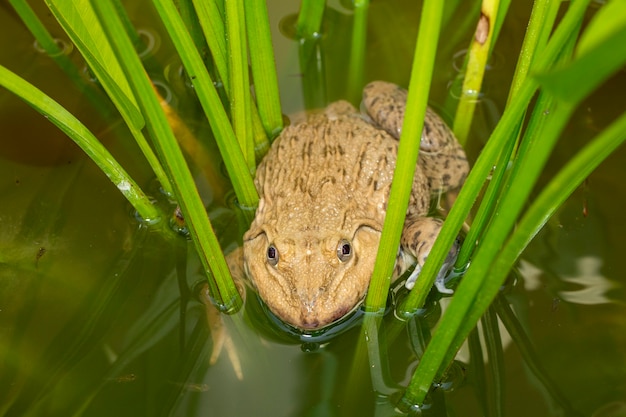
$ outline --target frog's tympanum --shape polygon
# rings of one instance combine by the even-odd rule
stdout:
[[[262,299],[276,316],[292,326],[303,329],[319,328],[340,319],[361,303],[368,288],[381,236],[396,159],[406,100],[406,91],[393,84],[375,81],[364,88],[363,105],[367,115],[362,115],[350,104],[342,101],[331,104],[323,112],[309,115],[307,121],[286,127],[258,167],[255,183],[260,196],[260,202],[253,223],[244,236],[243,253],[245,271]],[[464,151],[440,117],[428,108],[421,140],[420,151],[395,269],[396,278],[416,262],[416,268],[407,281],[407,287],[411,288],[441,228],[441,220],[426,216],[429,211],[431,196],[460,186],[467,175],[468,165]],[[458,250],[454,247],[438,278],[438,288],[444,288],[443,279]]]

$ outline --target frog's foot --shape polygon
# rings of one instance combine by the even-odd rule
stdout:
[[[421,217],[416,219],[406,226],[402,235],[401,245],[403,250],[407,252],[416,259],[415,269],[410,275],[406,282],[405,286],[409,290],[413,288],[418,277],[429,254],[442,226],[443,222],[439,219],[428,217]],[[435,285],[441,293],[451,294],[454,291],[445,287],[446,275],[455,262],[458,251],[458,241],[456,241],[450,250],[436,278]]]

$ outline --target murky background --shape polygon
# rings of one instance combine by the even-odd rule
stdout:
[[[427,320],[412,320],[388,348],[389,371],[382,376],[389,390],[375,393],[366,362],[353,364],[358,328],[348,331],[323,344],[301,344],[275,327],[251,295],[244,311],[225,320],[230,338],[215,364],[208,363],[213,347],[203,308],[193,290],[204,278],[194,254],[183,237],[159,229],[142,225],[118,191],[67,137],[34,111],[4,90],[0,92],[0,414],[10,416],[56,416],[259,415],[298,416],[394,415],[386,394],[406,384],[416,366],[423,329],[436,324],[438,305]],[[522,257],[519,270],[512,274],[505,294],[533,346],[533,357],[552,388],[534,374],[517,347],[503,331],[502,385],[495,385],[493,376],[480,376],[481,361],[469,362],[461,355],[446,383],[433,396],[432,415],[494,416],[488,409],[496,397],[508,416],[561,416],[564,402],[580,416],[626,416],[626,318],[623,265],[625,242],[626,150],[620,149],[595,171],[556,214]],[[56,65],[34,47],[32,38],[6,3],[0,9],[0,63],[25,77],[72,111],[99,137],[135,179],[164,207],[168,204],[122,123],[98,116]],[[372,1],[364,81],[381,79],[407,85],[420,9],[411,0]],[[532,2],[513,2],[488,71],[469,147],[470,158],[474,159],[501,113]],[[127,6],[138,28],[154,43],[146,55],[158,70],[151,74],[196,135],[204,139],[209,152],[216,152],[207,126],[188,86],[177,74],[179,64],[149,4],[135,3]],[[581,106],[558,145],[540,182],[544,184],[568,159],[625,108],[626,73],[622,70]],[[296,1],[268,1],[284,113],[302,111],[305,103],[297,42],[289,37]],[[327,101],[345,97],[351,13],[349,2],[329,1],[321,44]],[[473,27],[463,28],[464,11],[460,11],[443,31],[430,103],[449,121],[455,94],[447,89],[456,74]],[[208,180],[198,173],[198,183],[224,248],[233,248],[240,234],[235,215],[210,184],[228,184],[215,156],[215,178]],[[59,39],[66,38],[41,6],[39,15]],[[75,50],[69,54],[81,69],[82,60]],[[387,327],[395,320],[387,316]]]

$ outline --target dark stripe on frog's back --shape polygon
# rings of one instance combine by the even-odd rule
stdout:
[[[298,187],[300,191],[315,195],[321,186],[329,184],[329,177],[335,177],[337,187],[345,187],[351,191],[365,191],[365,187],[374,183],[372,175],[376,177],[382,172],[375,169],[371,172],[364,172],[365,167],[389,168],[392,172],[397,150],[397,142],[391,137],[363,121],[341,118],[316,125],[309,124],[307,131],[312,134],[296,136],[291,134],[282,138],[281,151],[275,163],[292,171],[291,180],[294,186],[298,184],[307,184],[306,188]],[[347,182],[356,180],[360,183],[350,186]],[[317,181],[311,182],[314,177]]]
[[[281,198],[314,200],[321,203],[325,200],[329,202],[340,199],[351,198],[353,193],[372,194],[385,187],[391,179],[391,174],[397,153],[397,141],[386,133],[379,130],[360,119],[341,117],[335,120],[315,119],[305,124],[288,127],[274,144],[259,168],[259,177],[265,177],[263,182],[264,192],[269,199]],[[381,163],[386,172],[380,172]]]

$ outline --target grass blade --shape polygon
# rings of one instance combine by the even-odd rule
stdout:
[[[302,0],[297,22],[296,25],[296,32],[298,39],[311,39],[318,38],[321,31],[321,25],[326,5],[325,0]]]
[[[230,86],[229,90],[230,106],[232,125],[250,172],[254,173],[256,167],[253,136],[252,132],[251,105],[251,99],[245,29],[243,23],[245,19],[243,0],[225,0],[226,27],[228,43],[229,71]]]
[[[226,31],[222,12],[219,8],[216,0],[193,0],[193,2],[201,27],[210,50],[220,78],[224,86],[228,89],[230,84],[229,78],[227,49],[225,35]]]
[[[494,256],[499,252],[507,234],[534,182],[550,150],[573,109],[573,103],[559,103],[553,111],[551,123],[544,129],[542,140],[522,163],[516,165],[517,172],[524,172],[524,179],[512,174],[513,181],[499,209],[508,215],[493,218],[490,228],[493,232],[479,249],[467,273],[461,282],[453,299],[419,365],[405,394],[404,400],[413,404],[421,404],[426,396],[435,377],[443,372],[456,353],[461,344],[492,300],[500,285],[487,270]],[[415,292],[420,281],[431,285],[438,268],[434,266],[441,262],[475,199],[490,168],[484,161],[492,161],[497,154],[504,136],[516,127],[538,85],[532,78],[527,78],[523,84],[518,95],[511,102],[471,172],[450,213],[423,269],[420,278],[405,303],[405,309],[414,309],[423,303],[425,295]],[[543,53],[539,56],[536,64],[537,68],[546,68],[553,63],[566,44],[577,31],[589,1],[579,0],[570,7]],[[483,303],[478,304],[477,297],[482,299]],[[427,291],[431,287],[421,287]]]
[[[499,0],[483,0],[481,14],[479,18],[476,30],[468,52],[468,57],[460,100],[453,126],[453,130],[457,138],[461,144],[465,143],[467,139],[472,121],[475,107],[478,100],[478,95],[481,89],[485,69],[492,45],[493,32],[495,28],[496,18],[498,14]]]
[[[274,138],[279,134],[283,127],[283,122],[273,49],[266,3],[262,1],[253,2],[245,2],[246,26],[248,38],[250,58],[257,108],[267,137]]]
[[[514,133],[510,135],[499,156],[492,166],[496,167],[480,205],[473,220],[472,225],[461,248],[455,265],[457,269],[464,270],[469,263],[470,257],[481,240],[481,235],[486,228],[488,222],[491,217],[497,201],[497,196],[511,159],[518,144],[519,124]],[[516,67],[507,102],[516,96],[528,74],[533,58],[536,54],[539,42],[540,35],[545,29],[547,4],[552,0],[537,0],[533,6],[531,16]]]
[[[258,196],[252,180],[252,176],[234,134],[232,127],[210,76],[207,71],[202,59],[186,29],[175,6],[171,0],[153,2],[177,50],[185,68],[193,84],[199,100],[208,119],[215,137],[227,171],[240,204],[250,207],[255,207],[258,202]]]
[[[490,171],[500,152],[504,147],[511,133],[516,131],[529,104],[539,85],[534,76],[525,80],[517,94],[506,109],[486,145],[479,156],[447,217],[436,241],[413,289],[399,308],[402,314],[409,314],[418,310],[423,304],[433,284],[440,266],[447,254],[477,198]],[[572,33],[579,24],[590,0],[580,0],[572,5],[557,28],[550,42],[537,58],[533,69],[539,72],[544,71],[553,63]]]
[[[351,74],[348,78],[348,97],[350,101],[355,102],[359,101],[364,82],[364,72],[366,44],[367,26],[367,19],[369,7],[369,0],[355,0],[354,5],[352,36],[348,74]]]
[[[75,1],[76,9],[71,5],[53,0],[47,3],[51,11],[82,54],[90,68],[125,121],[135,140],[162,186],[167,193],[172,194],[172,187],[163,169],[141,130],[144,126],[144,120],[139,112],[125,77],[120,71],[119,65],[113,56],[108,44],[102,40],[103,32],[98,22],[93,20],[96,16],[86,0]]]
[[[443,4],[437,0],[428,0],[424,2],[417,41],[404,121],[398,149],[398,153],[383,230],[375,265],[365,303],[366,311],[375,312],[384,310],[388,294],[391,278],[403,227],[419,151],[420,142],[430,83],[432,76],[443,8]]]
[[[33,35],[41,48],[50,56],[54,57],[63,55],[63,51],[59,46],[56,41],[50,34],[46,28],[25,0],[9,0],[9,2],[16,12]]]
[[[68,2],[60,0],[45,0],[48,7],[76,46],[103,87],[120,112],[128,118],[127,123],[131,123],[138,129],[143,128],[144,122],[128,83],[106,39],[96,16],[88,0],[79,0],[72,2]]]
[[[233,282],[217,238],[214,233],[190,171],[160,105],[151,83],[134,49],[130,39],[124,30],[122,23],[110,1],[94,0],[93,4],[102,20],[102,24],[124,72],[128,78],[139,105],[148,122],[147,127],[159,155],[175,187],[175,193],[184,215],[197,251],[208,277],[210,291],[216,302],[224,310],[238,309],[241,305],[241,298]],[[216,281],[210,279],[210,272]],[[192,80],[195,73],[191,73]],[[195,48],[192,43],[190,48]]]
[[[17,95],[54,124],[66,134],[91,158],[120,191],[146,221],[154,221],[160,217],[158,210],[153,206],[145,194],[100,142],[81,122],[54,100],[23,79],[0,65],[0,85]]]
[[[602,82],[626,63],[626,53],[623,46],[626,45],[626,13],[622,13],[625,18],[620,21],[617,27],[612,27],[613,31],[606,33],[602,39],[598,39],[591,50],[587,47],[578,49],[579,54],[575,59],[558,70],[545,74],[541,74],[537,76],[546,89],[564,100],[579,102]],[[590,33],[586,30],[585,34]]]

